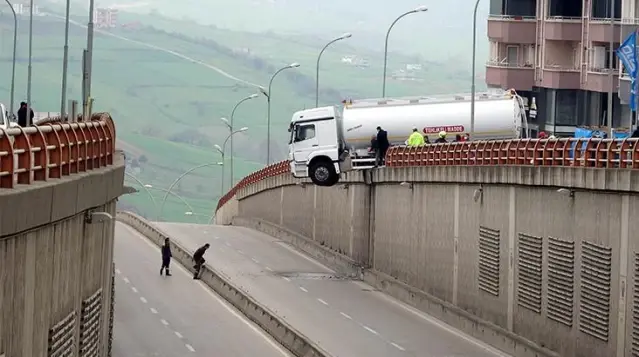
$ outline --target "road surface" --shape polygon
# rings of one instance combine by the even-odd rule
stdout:
[[[345,280],[335,276],[335,272],[299,252],[286,243],[256,231],[240,227],[184,224],[180,223],[154,223],[162,230],[192,252],[205,243],[210,243],[211,247],[205,255],[207,262],[292,325],[335,357],[369,356],[374,357],[412,356],[427,357],[489,357],[506,355],[410,307],[375,290],[362,282]]]
[[[127,357],[240,356],[289,357],[289,353],[232,307],[215,295],[201,282],[192,280],[192,276],[172,261],[171,277],[159,276],[161,262],[159,249],[131,228],[118,222],[116,228],[115,246],[116,292],[113,353],[113,357]]]

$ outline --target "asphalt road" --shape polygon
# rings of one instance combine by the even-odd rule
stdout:
[[[116,280],[116,294],[113,357],[123,357],[240,356],[284,357],[291,355],[256,326],[247,320],[243,315],[212,292],[201,282],[192,280],[192,276],[174,261],[171,264],[171,277],[159,276],[161,262],[159,249],[131,228],[118,222],[116,227],[115,248]]]
[[[351,281],[335,276],[335,272],[301,253],[286,243],[256,231],[240,227],[183,224],[177,223],[155,223],[159,228],[192,252],[207,241],[211,246],[205,256],[207,263],[230,278],[243,289],[280,316],[335,357],[369,356],[376,357],[408,356],[431,357],[487,357],[507,355],[460,332],[417,310],[374,290],[371,286],[357,281]]]

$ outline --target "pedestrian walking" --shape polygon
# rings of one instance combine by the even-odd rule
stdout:
[[[165,238],[164,244],[161,249],[162,260],[162,264],[160,272],[160,275],[163,275],[163,271],[165,271],[166,276],[171,276],[169,267],[172,256],[172,255],[169,238]]]

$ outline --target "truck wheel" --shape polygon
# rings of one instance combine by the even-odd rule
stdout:
[[[321,186],[331,186],[335,184],[338,179],[336,179],[337,175],[334,168],[332,163],[327,161],[320,161],[312,166],[310,170],[309,175],[314,184]]]

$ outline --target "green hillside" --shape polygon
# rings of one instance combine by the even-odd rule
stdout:
[[[111,34],[96,34],[94,47],[93,92],[95,111],[109,111],[116,121],[119,139],[130,161],[127,171],[145,184],[153,186],[150,190],[158,204],[165,194],[156,188],[166,188],[183,172],[197,165],[220,162],[221,158],[214,148],[214,144],[222,145],[229,132],[219,118],[228,116],[237,101],[257,91],[250,83],[267,86],[269,78],[276,68],[294,61],[301,63],[300,70],[287,70],[275,81],[272,96],[272,147],[275,159],[282,159],[285,154],[287,124],[293,111],[314,105],[314,64],[319,45],[313,42],[303,45],[293,37],[288,39],[270,34],[258,36],[181,23],[173,23],[158,17],[121,14],[124,22],[129,15],[131,21],[141,21],[142,26],[135,29],[118,28]],[[363,97],[378,96],[381,88],[380,56],[343,45],[330,50],[322,63],[322,103],[334,103],[346,96]],[[61,19],[48,16],[36,18],[34,25],[32,105],[36,111],[59,112],[64,25]],[[236,128],[247,126],[250,130],[235,137],[235,179],[239,178],[261,167],[265,161],[266,131],[266,99],[262,96],[243,104],[236,114]],[[197,170],[184,178],[174,191],[188,201],[198,215],[210,215],[221,192],[221,167],[214,165]],[[389,81],[388,93],[392,95],[425,94],[465,90],[464,75],[439,64],[433,64],[423,72],[424,82]],[[81,99],[81,60],[86,41],[86,30],[74,24],[70,32],[69,98]],[[16,102],[26,99],[28,21],[22,18],[19,27],[19,49],[16,90]],[[13,23],[5,13],[0,15],[0,71],[10,74]],[[140,187],[140,193],[124,197],[120,202],[151,218],[158,214],[145,191]],[[197,217],[183,215],[189,208],[177,199],[169,198],[162,217],[167,220],[195,222]],[[363,69],[342,66],[341,57],[352,53],[370,55],[371,68]],[[8,74],[0,84],[0,101],[8,104],[10,83]],[[410,61],[408,57],[394,57],[397,63]],[[137,185],[133,179],[126,178],[129,185]],[[249,47],[248,53],[237,49]],[[231,179],[226,177],[226,190]]]

